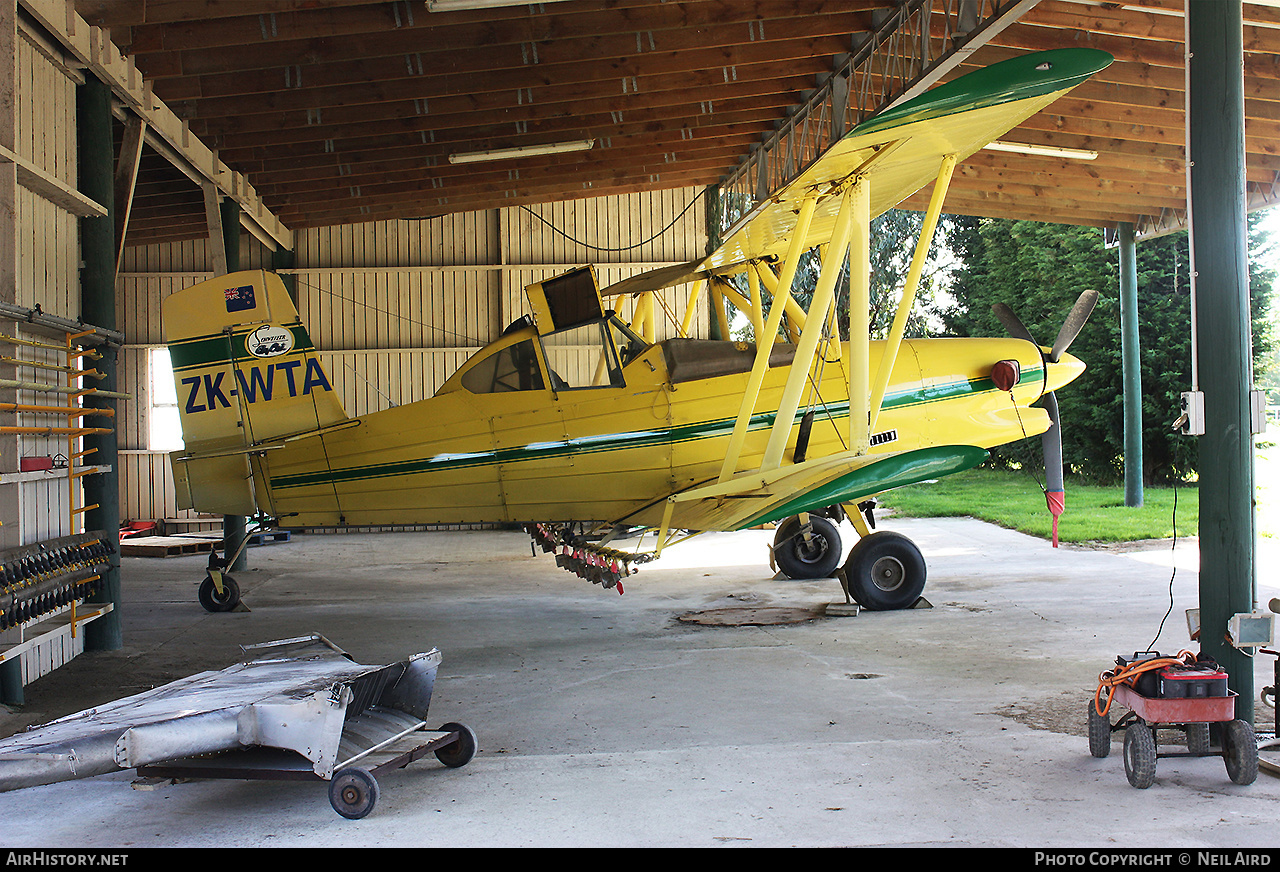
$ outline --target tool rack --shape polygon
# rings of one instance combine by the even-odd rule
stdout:
[[[62,341],[43,341],[0,333],[0,364],[13,368],[16,378],[0,380],[0,388],[36,395],[32,402],[0,402],[0,434],[21,437],[49,437],[64,440],[57,455],[65,459],[65,469],[51,457],[35,468],[24,471],[16,460],[0,459],[2,465],[19,470],[0,473],[0,484],[14,485],[60,477],[67,489],[64,536],[0,552],[0,690],[6,702],[21,701],[21,686],[61,665],[84,649],[78,627],[111,611],[111,604],[84,607],[84,600],[98,591],[114,550],[115,531],[84,533],[83,514],[99,507],[83,501],[82,478],[110,469],[87,462],[98,449],[83,446],[83,437],[111,432],[115,409],[85,406],[85,397],[125,398],[129,395],[90,385],[106,377],[91,364],[102,355],[85,340],[102,334],[98,329],[79,325],[63,330],[39,324],[43,331],[61,336]],[[87,418],[106,419],[89,424]]]

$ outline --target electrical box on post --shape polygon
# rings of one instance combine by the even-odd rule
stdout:
[[[1266,429],[1266,395],[1264,391],[1255,389],[1250,391],[1251,430],[1255,435],[1264,433]]]
[[[1196,391],[1186,391],[1181,393],[1181,411],[1179,416],[1173,424],[1173,429],[1177,430],[1184,435],[1203,435],[1205,431],[1204,400],[1204,392]]]

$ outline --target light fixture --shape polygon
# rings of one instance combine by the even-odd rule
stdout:
[[[426,0],[425,4],[428,12],[443,12],[469,10],[513,6],[528,5],[528,0]],[[560,2],[560,0],[541,0],[541,2]]]
[[[459,164],[501,160],[590,150],[594,145],[595,139],[588,139],[538,145],[534,145],[474,152],[450,154],[448,159],[451,164]]]
[[[1097,158],[1099,153],[1093,150],[1046,146],[998,141],[994,141],[987,144],[984,148],[989,150],[1036,156],[1040,156],[1079,160],[1093,160]]]

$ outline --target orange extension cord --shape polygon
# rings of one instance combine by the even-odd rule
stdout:
[[[1117,686],[1124,684],[1133,686],[1139,676],[1147,672],[1177,665],[1193,665],[1197,662],[1195,652],[1183,650],[1175,657],[1161,657],[1137,662],[1125,667],[1121,667],[1101,673],[1098,688],[1095,694],[1094,706],[1099,716],[1107,716]],[[1106,700],[1105,706],[1100,703],[1104,689],[1109,689]]]

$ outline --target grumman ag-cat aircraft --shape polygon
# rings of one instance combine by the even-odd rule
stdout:
[[[520,522],[559,564],[608,587],[693,532],[738,530],[780,520],[771,557],[788,576],[820,578],[843,573],[846,593],[868,609],[910,608],[922,595],[927,569],[918,548],[898,533],[870,530],[868,501],[881,492],[977,466],[994,446],[1044,433],[1051,448],[1058,431],[1052,392],[1082,373],[1083,363],[1064,352],[1087,318],[1096,294],[1084,293],[1052,347],[1041,348],[1010,311],[1000,313],[1015,338],[904,339],[906,321],[954,165],[1034,114],[1113,60],[1100,50],[1062,49],[1019,57],[967,74],[860,124],[727,231],[719,248],[701,261],[647,273],[601,290],[589,265],[527,287],[531,312],[460,367],[431,398],[353,418],[346,416],[280,278],[262,270],[223,275],[167,297],[162,314],[177,385],[185,449],[172,455],[180,506],[214,513],[270,516],[286,527]],[[872,219],[931,182],[935,185],[911,269],[887,339],[869,340],[869,228]],[[653,342],[653,293],[692,282],[681,335],[686,334],[701,292],[710,287],[713,304],[727,298],[753,321],[757,343],[676,338]],[[789,293],[802,253],[821,245],[823,266],[807,313]],[[215,558],[200,594],[207,610],[229,610],[239,602],[238,588]],[[830,341],[836,283],[847,251],[851,267],[849,342]],[[840,573],[841,546],[835,523],[847,516],[860,535]],[[605,304],[628,295],[636,298],[636,319],[627,324]],[[631,550],[611,548],[620,532],[656,531]],[[1050,507],[1060,490],[1049,462]]]

